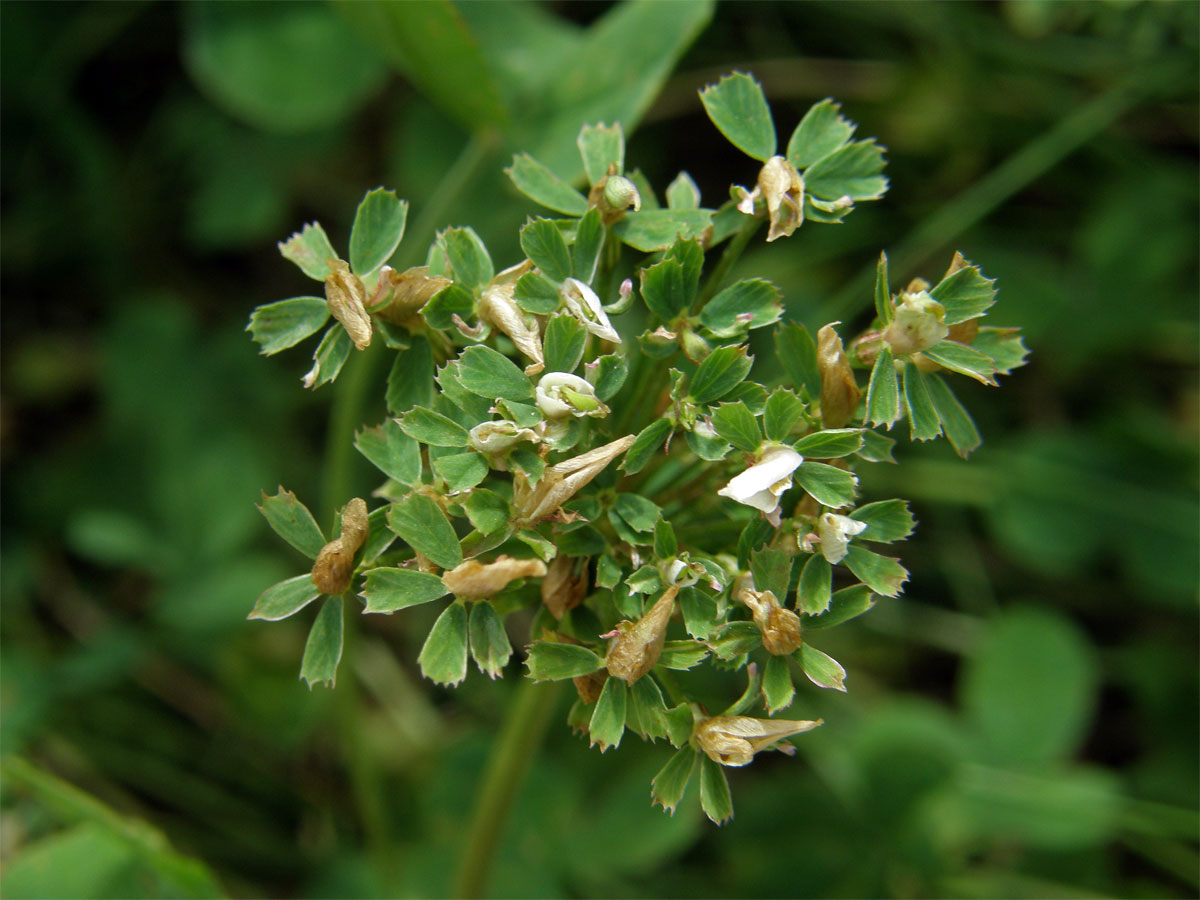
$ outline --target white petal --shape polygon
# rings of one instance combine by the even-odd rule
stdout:
[[[851,537],[864,531],[867,527],[867,523],[845,516],[832,513],[826,513],[818,519],[817,531],[821,539],[821,552],[830,564],[840,563],[847,554]]]

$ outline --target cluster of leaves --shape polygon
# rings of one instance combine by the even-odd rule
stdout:
[[[818,648],[822,633],[899,594],[908,574],[899,561],[870,548],[907,539],[915,523],[903,499],[858,503],[855,466],[892,460],[893,439],[873,429],[907,418],[915,441],[944,435],[963,456],[979,444],[978,432],[942,376],[958,372],[989,384],[1024,361],[1016,331],[978,327],[994,299],[994,283],[960,256],[935,288],[916,281],[893,297],[881,259],[874,323],[845,350],[832,324],[813,336],[797,322],[783,323],[780,290],[760,277],[724,284],[730,263],[765,221],[769,241],[790,235],[806,221],[833,223],[886,190],[882,149],[872,140],[852,140],[855,128],[828,99],[811,107],[778,157],[771,111],[756,80],[738,72],[701,92],[710,119],[733,144],[763,164],[754,189],[736,188],[720,207],[707,209],[685,171],[665,189],[665,207],[640,172],[626,170],[621,126],[585,125],[577,140],[589,188],[584,193],[527,154],[518,155],[507,173],[517,189],[559,216],[531,219],[520,231],[523,258],[501,272],[472,228],[448,228],[438,235],[421,266],[398,272],[388,266],[404,234],[407,204],[382,187],[366,194],[355,217],[345,262],[316,222],[279,246],[326,294],[288,299],[256,309],[248,327],[265,354],[293,346],[327,326],[304,384],[315,388],[336,378],[352,352],[381,341],[394,355],[385,390],[390,417],[357,433],[356,448],[385,475],[374,511],[348,497],[337,537],[330,540],[304,505],[282,488],[260,506],[272,528],[314,562],[314,568],[264,591],[250,618],[282,620],[324,596],[305,649],[300,675],[310,684],[334,681],[342,647],[344,606],[362,601],[367,614],[388,614],[453,595],[429,632],[417,662],[428,679],[453,686],[466,678],[469,661],[495,679],[513,656],[508,627],[529,628],[526,664],[534,681],[573,679],[579,696],[568,722],[603,750],[619,745],[625,731],[678,748],[653,783],[653,796],[667,811],[676,808],[697,768],[703,809],[717,823],[733,815],[722,765],[745,765],[760,750],[792,750],[786,739],[821,723],[774,718],[795,700],[794,672],[821,688],[845,690],[844,667]],[[688,673],[703,664],[746,674],[748,686],[731,706],[704,695]],[[769,386],[755,382],[749,332],[770,327],[785,383]],[[636,277],[616,283],[630,250],[637,254]],[[635,341],[621,336],[636,321],[646,326]],[[865,393],[855,369],[871,369]],[[767,718],[744,715],[761,703]]]

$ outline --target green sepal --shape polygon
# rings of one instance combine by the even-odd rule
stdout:
[[[452,569],[462,562],[461,549],[453,528],[439,505],[431,498],[423,494],[413,494],[399,502],[391,505],[388,514],[388,525],[415,550],[423,554],[436,564],[446,569]]]
[[[810,616],[817,616],[827,612],[832,598],[832,566],[820,553],[814,555],[805,563],[797,589],[796,606],[799,611]]]
[[[305,377],[305,386],[315,389],[336,379],[352,350],[353,344],[349,335],[340,323],[335,322],[325,333],[313,356],[314,364],[311,370]]]
[[[840,105],[829,97],[811,106],[793,132],[789,140],[786,155],[789,162],[798,169],[806,169],[817,161],[846,145],[852,137],[857,125],[840,114]]]
[[[313,335],[325,325],[330,316],[327,302],[324,298],[312,296],[301,296],[257,307],[252,313],[246,330],[251,332],[254,341],[260,345],[260,355],[269,356],[291,347]]]
[[[545,166],[526,153],[515,155],[512,165],[504,171],[519,191],[542,206],[570,216],[582,216],[588,209],[587,198],[561,179]]]
[[[412,439],[431,446],[444,447],[465,447],[469,443],[467,430],[448,417],[422,406],[415,406],[398,418],[399,428]]]
[[[546,326],[543,339],[545,371],[571,373],[579,366],[583,358],[587,337],[587,330],[573,315],[558,315],[550,318]]]
[[[888,188],[888,179],[881,174],[885,166],[884,150],[873,138],[847,144],[813,163],[804,173],[805,188],[815,197],[834,202],[845,195],[855,201],[874,200],[882,197]]]
[[[640,471],[658,451],[672,430],[672,423],[667,419],[658,419],[642,430],[636,437],[633,443],[626,452],[620,465],[619,469],[629,474],[634,474]]]
[[[535,393],[528,378],[516,364],[500,353],[488,347],[476,345],[465,349],[458,359],[459,367],[458,377],[463,386],[469,391],[490,400],[505,399],[519,401],[531,400]]]
[[[454,282],[472,291],[480,289],[490,281],[495,273],[492,261],[485,245],[476,232],[470,227],[447,228],[437,236],[437,245],[445,255],[453,273]]]
[[[622,242],[645,254],[668,249],[678,240],[699,241],[712,226],[712,211],[705,209],[647,209],[644,202],[642,211],[628,213],[613,225],[612,231]],[[642,193],[644,201],[647,194]]]
[[[711,423],[718,435],[737,449],[751,453],[757,450],[762,442],[763,437],[757,420],[744,403],[739,401],[735,403],[724,403],[714,408],[711,413]]]
[[[349,261],[352,272],[361,277],[373,273],[389,259],[398,246],[404,234],[409,203],[405,200],[398,199],[395,192],[380,187],[366,193],[357,209],[351,232],[349,247]]]
[[[587,647],[570,644],[546,641],[534,641],[528,648],[527,664],[529,677],[533,682],[562,680],[586,675],[603,668],[603,659]]]
[[[699,366],[689,382],[688,391],[693,400],[699,404],[708,404],[721,399],[741,383],[749,373],[753,365],[754,357],[749,356],[745,346],[732,346],[715,349]]]
[[[720,132],[736,147],[751,157],[764,162],[776,152],[776,136],[771,111],[761,86],[752,76],[737,71],[721,78],[717,84],[708,86],[699,93],[707,115]]]
[[[705,754],[699,753],[700,771],[700,795],[701,807],[707,817],[717,825],[722,825],[733,819],[733,806],[726,776],[721,766]]]
[[[489,470],[487,460],[482,454],[472,451],[440,457],[432,461],[432,468],[439,478],[445,481],[447,491],[454,493],[460,492],[476,486],[486,478]]]
[[[673,754],[666,764],[654,777],[651,782],[652,794],[652,802],[661,805],[665,812],[672,815],[682,800],[692,777],[699,754],[695,749],[689,746],[683,746]]]
[[[309,558],[315,560],[326,543],[323,533],[308,508],[296,498],[293,493],[284,489],[280,486],[277,493],[269,496],[262,492],[262,502],[258,507],[272,529],[289,544]]]
[[[815,342],[805,326],[797,322],[787,322],[775,330],[774,341],[776,354],[791,385],[797,392],[802,388],[806,389],[809,397],[815,399],[821,397],[821,377],[817,362],[817,350]]]
[[[570,252],[560,230],[553,221],[543,218],[529,220],[520,230],[520,246],[524,253],[545,276],[553,281],[560,283],[572,275],[572,262]]]
[[[295,264],[309,277],[322,283],[332,272],[328,264],[329,259],[338,257],[321,225],[317,221],[304,225],[302,230],[292,235],[287,241],[279,242],[278,247],[282,256]]]
[[[615,165],[615,174],[621,174],[624,169],[625,141],[621,125],[618,121],[610,126],[603,123],[582,126],[576,142],[580,152],[589,184],[593,185],[608,174],[610,166]]]
[[[947,438],[959,456],[965,458],[982,444],[982,438],[969,414],[942,378],[936,374],[928,377],[926,384]]]
[[[463,507],[472,526],[482,534],[488,535],[497,532],[508,523],[511,512],[509,503],[505,498],[494,492],[483,488],[475,488],[463,503]]]
[[[470,652],[479,670],[493,680],[500,676],[513,651],[501,618],[492,603],[486,600],[478,600],[471,605],[468,628]]]
[[[449,604],[433,625],[418,657],[418,664],[424,676],[438,685],[456,686],[465,679],[467,672],[468,644],[468,615],[463,602],[456,601]]]
[[[309,604],[321,594],[313,583],[309,572],[275,584],[260,595],[247,618],[271,621],[279,621],[292,615]]]
[[[866,504],[849,513],[850,518],[867,523],[867,529],[858,535],[856,539],[885,543],[889,543],[906,539],[914,530],[916,521],[909,509],[907,501],[900,499],[890,499]]]
[[[889,597],[898,596],[902,591],[902,587],[908,578],[908,572],[896,559],[876,554],[852,543],[843,562],[857,578],[876,593]]]
[[[871,610],[877,602],[876,596],[866,585],[858,584],[834,592],[828,610],[822,615],[812,618],[804,617],[803,626],[806,632],[830,628],[845,622]]]
[[[466,321],[475,314],[475,301],[470,291],[456,283],[448,286],[433,296],[422,308],[420,312],[429,326],[440,331],[446,331],[455,328],[454,315]]]
[[[315,619],[308,636],[303,654],[300,675],[311,690],[315,684],[324,682],[331,688],[335,686],[336,674],[342,653],[343,643],[343,605],[341,597],[328,597]]]
[[[809,680],[820,687],[846,692],[844,681],[846,677],[845,669],[834,659],[821,651],[805,643],[794,655]]]
[[[804,461],[794,472],[795,480],[822,505],[834,508],[840,508],[852,504],[855,495],[858,481],[857,476],[850,472],[824,463]]]
[[[883,425],[890,429],[900,416],[899,394],[893,356],[890,347],[885,344],[881,349],[872,370],[869,382],[866,409],[866,419],[873,425]]]
[[[433,405],[435,396],[434,373],[434,363],[431,346],[423,335],[414,335],[408,347],[398,352],[388,376],[388,383],[385,397],[388,410],[394,414],[401,414],[418,405],[429,407]]]
[[[771,655],[765,664],[761,690],[768,714],[772,716],[789,706],[794,698],[795,692],[787,656]]]
[[[627,696],[628,690],[625,682],[619,678],[609,677],[605,682],[600,696],[597,701],[589,724],[590,746],[599,746],[602,753],[611,747],[618,747],[625,728],[627,711]]]
[[[390,567],[381,567],[366,571],[361,597],[367,602],[363,613],[388,613],[437,600],[450,592],[440,578],[434,575],[413,570]]]
[[[910,422],[910,440],[929,441],[942,435],[942,426],[928,389],[927,376],[914,364],[909,362],[904,365],[902,378],[905,413]]]
[[[419,484],[422,468],[422,463],[419,445],[416,440],[404,432],[396,420],[388,418],[379,426],[362,429],[355,433],[354,447],[368,460],[389,478],[407,486]]]
[[[700,322],[717,337],[728,338],[744,334],[749,330],[765,327],[779,321],[782,314],[781,291],[772,283],[764,279],[754,278],[739,281],[721,291],[704,306],[700,313]]]
[[[859,451],[863,445],[863,428],[844,428],[842,429],[829,429],[805,435],[793,444],[794,449],[805,457],[812,459],[824,459],[841,458]]]
[[[804,405],[795,393],[786,388],[779,388],[770,394],[764,406],[763,427],[768,440],[782,442],[786,440],[795,426],[804,419]]]

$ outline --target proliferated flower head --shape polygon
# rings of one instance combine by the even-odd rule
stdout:
[[[552,372],[542,376],[535,390],[536,403],[538,408],[547,419],[561,419],[569,417],[604,416],[609,413],[610,409],[596,397],[595,388],[583,378],[568,373]]]
[[[780,498],[792,485],[792,474],[803,461],[803,456],[792,448],[776,446],[768,449],[761,457],[757,463],[733,478],[718,494],[755,508],[761,511],[777,524]]]
[[[589,332],[604,340],[619,344],[622,338],[612,326],[598,296],[587,284],[574,278],[566,278],[560,290],[560,296],[571,314],[582,323]]]
[[[809,731],[822,724],[822,720],[766,720],[741,716],[717,716],[705,720],[697,725],[692,739],[705,754],[720,765],[738,767],[749,764],[756,753],[770,749],[777,749],[789,755],[795,750],[791,745],[774,746],[778,742],[792,735]]]
[[[767,241],[771,242],[781,237],[789,236],[802,224],[804,215],[804,182],[797,169],[783,156],[772,156],[764,165],[760,171],[755,189],[750,193],[739,187],[742,196],[737,208],[743,213],[753,215],[758,200],[763,199],[767,208],[769,227]]]
[[[945,307],[931,297],[926,290],[903,294],[900,303],[896,305],[894,318],[882,337],[889,345],[896,356],[910,355],[930,348],[947,338],[951,329],[944,324]]]
[[[419,311],[432,297],[452,284],[452,280],[443,276],[430,275],[428,266],[411,267],[402,272],[397,272],[389,266],[384,266],[380,271],[377,288],[367,309],[374,316],[391,324],[416,327],[420,324]]]
[[[867,523],[843,515],[827,512],[818,518],[816,528],[820,541],[820,549],[826,560],[832,564],[840,563],[847,554],[851,537],[862,533],[867,527]]]

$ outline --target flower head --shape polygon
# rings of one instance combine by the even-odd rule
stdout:
[[[739,187],[742,196],[737,209],[746,214],[753,215],[757,201],[761,199],[766,203],[769,225],[768,242],[791,235],[803,222],[804,210],[804,181],[795,167],[785,157],[773,156],[764,165],[760,171],[755,189],[750,193]]]
[[[790,447],[776,447],[767,450],[757,463],[732,479],[718,494],[755,508],[765,513],[770,517],[778,515],[780,497],[792,486],[792,473],[803,461],[803,456]]]
[[[520,351],[533,362],[526,368],[526,374],[535,374],[544,368],[542,343],[536,326],[531,325],[524,312],[515,301],[516,281],[533,267],[532,261],[525,260],[521,263],[504,270],[496,275],[483,290],[477,305],[479,315],[509,337]]]
[[[836,321],[821,328],[817,336],[817,362],[821,380],[821,414],[824,425],[829,428],[841,428],[853,418],[861,393],[847,357],[840,337],[834,328]]]
[[[770,749],[779,741],[792,735],[808,731],[822,724],[822,720],[766,720],[740,716],[717,716],[705,720],[696,727],[693,739],[703,752],[718,764],[735,767],[747,765],[757,752]],[[786,745],[776,748],[786,753],[795,749]]]
[[[539,559],[517,559],[502,554],[492,562],[484,563],[473,559],[467,560],[442,575],[442,580],[448,590],[459,597],[473,600],[489,597],[501,591],[511,582],[519,578],[544,576],[547,571],[546,565]]]
[[[786,656],[799,648],[802,642],[801,621],[796,613],[782,607],[772,591],[759,591],[747,588],[738,593],[738,598],[750,608],[755,622],[762,634],[763,646],[771,655]]]
[[[923,351],[939,343],[948,336],[950,329],[944,323],[945,307],[931,297],[926,290],[913,293],[905,293],[895,309],[894,319],[884,333],[882,338],[890,345],[894,355],[901,356]]]
[[[509,420],[496,420],[482,423],[470,429],[468,439],[474,449],[489,456],[504,453],[521,441],[538,441],[538,435],[530,428],[523,428]]]
[[[818,518],[816,528],[820,541],[820,549],[826,560],[832,564],[840,563],[848,553],[850,539],[867,528],[867,523],[842,515],[826,512]]]
[[[517,512],[517,523],[533,523],[553,515],[566,502],[584,487],[614,459],[629,449],[635,439],[635,435],[629,435],[547,468],[540,480],[532,487],[523,475],[518,474],[514,481],[514,508]]]

